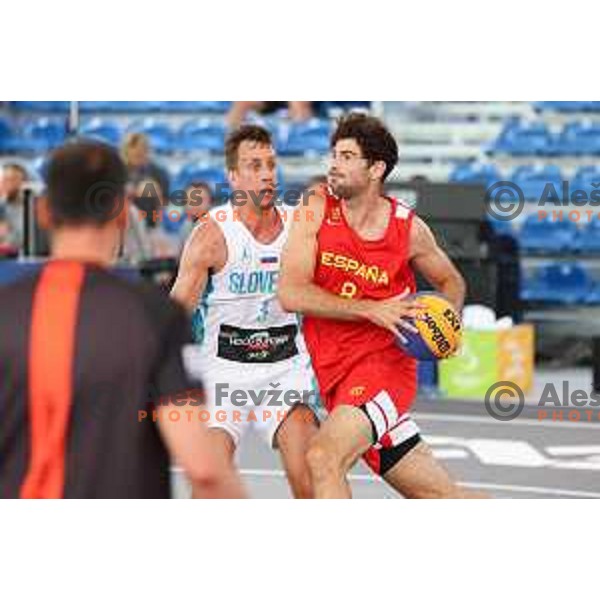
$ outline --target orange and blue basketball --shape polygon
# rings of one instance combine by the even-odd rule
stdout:
[[[419,311],[419,319],[410,320],[419,333],[414,333],[405,329],[400,330],[401,335],[406,339],[406,343],[398,341],[400,348],[410,355],[420,360],[442,360],[454,354],[460,346],[462,338],[462,323],[460,315],[451,303],[442,295],[429,292],[415,294],[409,297],[425,307]]]

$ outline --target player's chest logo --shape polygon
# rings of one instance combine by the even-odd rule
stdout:
[[[228,287],[230,293],[238,295],[260,294],[265,295],[272,295],[276,293],[279,270],[270,270],[258,269],[256,270],[237,270],[233,271],[229,274]]]
[[[378,287],[387,287],[390,283],[390,276],[388,270],[376,264],[368,264],[355,258],[333,252],[324,252],[320,253],[319,261],[321,266],[330,269],[341,272],[347,275],[352,275],[354,279],[362,280],[368,284],[372,284]]]

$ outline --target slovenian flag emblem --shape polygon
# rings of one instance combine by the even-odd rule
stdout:
[[[262,265],[271,265],[276,264],[280,261],[276,255],[268,255],[266,256],[261,256],[260,261]]]

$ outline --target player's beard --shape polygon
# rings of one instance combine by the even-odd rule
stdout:
[[[329,184],[331,190],[336,197],[341,198],[348,199],[352,198],[355,192],[354,188],[343,183],[334,183]]]
[[[346,179],[339,174],[330,173],[328,177],[328,185],[331,190],[336,197],[348,199],[352,197],[356,192],[355,188],[347,183]]]

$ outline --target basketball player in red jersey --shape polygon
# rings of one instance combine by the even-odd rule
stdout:
[[[414,269],[418,271],[460,310],[465,296],[465,281],[445,253],[438,246],[428,226],[400,201],[382,195],[382,184],[398,162],[398,147],[391,133],[375,117],[352,114],[341,120],[333,136],[328,185],[312,196],[310,206],[300,207],[300,218],[294,221],[282,261],[279,297],[285,309],[305,314],[304,331],[329,416],[309,447],[307,458],[317,498],[344,498],[352,495],[345,475],[362,455],[370,467],[404,496],[414,498],[465,497],[469,495],[454,483],[423,441],[408,412],[417,392],[416,362],[398,347],[401,331],[412,327],[408,320],[417,316],[418,303],[406,297],[416,291]]]

